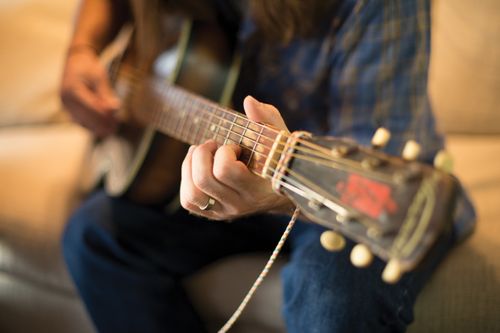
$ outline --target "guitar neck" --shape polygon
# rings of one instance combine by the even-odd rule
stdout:
[[[241,147],[241,153],[239,158],[253,172],[260,175],[279,131],[250,120],[240,113],[221,106],[205,98],[187,91],[177,86],[158,81],[150,81],[149,91],[153,93],[143,105],[147,105],[148,110],[146,112],[141,108],[142,117],[146,116],[145,122],[160,132],[183,142],[193,145],[197,145],[205,142],[210,139],[220,145],[229,144],[235,144]]]

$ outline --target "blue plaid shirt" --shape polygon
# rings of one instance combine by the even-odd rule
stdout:
[[[383,126],[391,131],[391,140],[385,149],[389,153],[399,156],[406,141],[412,138],[422,145],[421,160],[431,163],[436,152],[443,148],[443,138],[436,130],[427,92],[427,84],[430,46],[430,5],[428,0],[346,0],[341,2],[333,15],[324,22],[317,22],[321,33],[307,39],[297,38],[285,46],[256,42],[254,36],[255,28],[249,16],[245,19],[240,34],[240,44],[243,55],[243,61],[240,84],[236,96],[250,93],[259,99],[276,106],[281,112],[291,130],[302,129],[318,134],[325,134],[352,138],[362,144],[369,145],[372,135],[378,127]],[[475,221],[474,210],[465,194],[461,194],[455,217],[455,230],[459,239],[472,231]]]

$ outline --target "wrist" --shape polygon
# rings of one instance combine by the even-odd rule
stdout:
[[[282,202],[270,211],[271,214],[282,215],[286,215],[291,216],[293,213],[296,207],[294,203],[284,196]]]
[[[91,43],[79,42],[75,42],[71,43],[67,50],[67,56],[75,54],[80,53],[90,52],[95,55],[99,55],[100,51],[96,46]]]

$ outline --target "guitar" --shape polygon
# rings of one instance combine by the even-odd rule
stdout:
[[[379,150],[389,140],[389,133],[382,129],[375,134],[372,147],[363,147],[350,140],[331,137],[318,137],[303,131],[289,133],[249,120],[243,115],[224,106],[228,101],[237,78],[238,57],[234,54],[231,42],[218,28],[197,22],[184,22],[178,30],[175,46],[162,50],[146,70],[140,69],[127,54],[132,49],[126,45],[110,66],[116,92],[123,100],[122,123],[117,134],[102,142],[99,149],[107,152],[109,162],[105,182],[106,191],[112,196],[125,196],[141,204],[160,205],[170,201],[178,192],[181,166],[188,144],[200,144],[211,138],[219,144],[233,143],[242,147],[241,158],[252,172],[270,181],[270,186],[292,200],[307,218],[330,229],[321,236],[321,242],[327,250],[340,250],[345,242],[343,235],[357,242],[351,254],[352,263],[362,268],[370,263],[373,253],[388,262],[382,278],[389,283],[395,283],[404,272],[414,269],[429,251],[437,238],[450,223],[450,213],[453,209],[457,182],[448,172],[417,162],[418,146],[415,142],[409,142],[402,157],[389,156]],[[438,157],[441,166],[447,166],[448,162],[441,153]]]

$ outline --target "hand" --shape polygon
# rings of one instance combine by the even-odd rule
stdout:
[[[99,60],[98,56],[92,48],[88,48],[82,47],[69,52],[63,76],[61,88],[61,99],[63,104],[67,109],[74,120],[91,131],[99,137],[104,137],[115,132],[117,125],[117,121],[115,117],[115,113],[118,109],[120,104],[111,87],[106,71]]]
[[[238,160],[242,148],[233,144],[224,145],[218,148],[215,141],[211,140],[198,146],[192,146],[189,150],[182,166],[182,176],[180,192],[181,205],[192,213],[216,220],[229,220],[251,214],[262,212],[273,212],[286,213],[290,211],[293,206],[289,199],[274,192],[269,181],[254,174],[248,169],[244,163]],[[275,128],[287,130],[284,121],[276,108],[268,104],[261,103],[249,96],[244,101],[244,109],[249,119],[274,126]],[[211,197],[215,200],[215,205],[208,210],[203,210],[199,208],[206,205]]]

